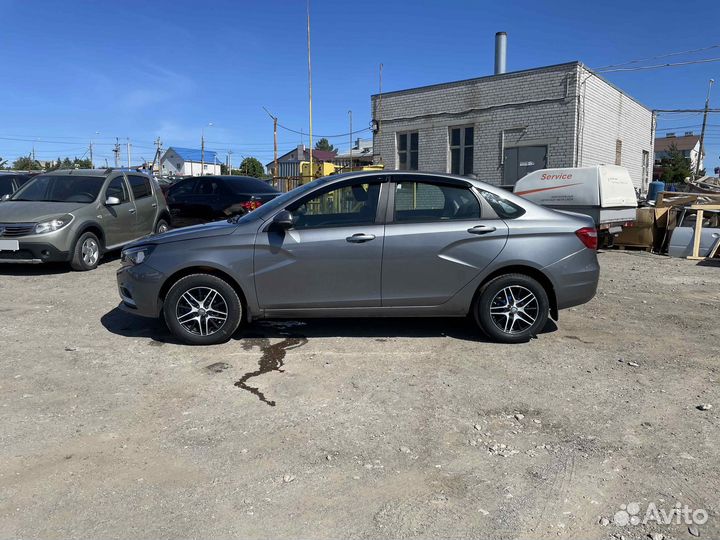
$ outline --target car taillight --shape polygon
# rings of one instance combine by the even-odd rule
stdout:
[[[596,250],[598,246],[598,238],[597,229],[589,227],[585,227],[575,231],[576,235],[585,246],[589,249]]]
[[[249,212],[256,209],[262,205],[262,201],[258,200],[251,200],[243,202],[242,202],[240,206]]]

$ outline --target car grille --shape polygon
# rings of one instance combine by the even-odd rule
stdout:
[[[35,224],[33,223],[0,223],[0,237],[7,238],[17,237],[24,236],[31,233],[33,231]]]

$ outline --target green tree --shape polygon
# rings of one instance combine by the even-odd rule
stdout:
[[[315,148],[316,150],[320,150],[332,152],[336,152],[336,148],[329,142],[327,138],[322,138],[316,142]]]
[[[24,156],[17,159],[13,162],[13,169],[18,170],[41,170],[42,168],[39,162],[33,159],[29,154],[28,156]]]
[[[5,168],[6,164],[7,164],[7,160],[6,160],[1,157],[0,158],[0,168]]]
[[[264,175],[264,168],[260,161],[253,157],[247,157],[241,162],[240,167],[240,174],[257,178],[262,178]]]
[[[690,159],[684,156],[673,142],[669,148],[666,157],[661,160],[661,166],[662,170],[661,177],[664,182],[673,184],[678,183],[683,183],[686,177],[692,177],[693,173]]]

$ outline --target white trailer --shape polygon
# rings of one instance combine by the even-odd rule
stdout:
[[[612,165],[599,165],[591,167],[544,169],[534,171],[517,181],[513,190],[515,194],[541,205],[555,209],[580,213],[590,216],[595,222],[600,238],[608,243],[614,235],[620,234],[623,226],[631,225],[636,220],[637,198],[634,186],[627,169]]]

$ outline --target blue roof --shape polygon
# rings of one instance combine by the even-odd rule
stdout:
[[[200,163],[202,160],[202,153],[201,149],[193,149],[177,147],[172,146],[168,150],[168,151],[172,150],[182,158],[185,162],[195,162]],[[216,162],[220,163],[221,162],[217,157],[217,153],[206,149],[204,152],[204,162],[212,164]]]

